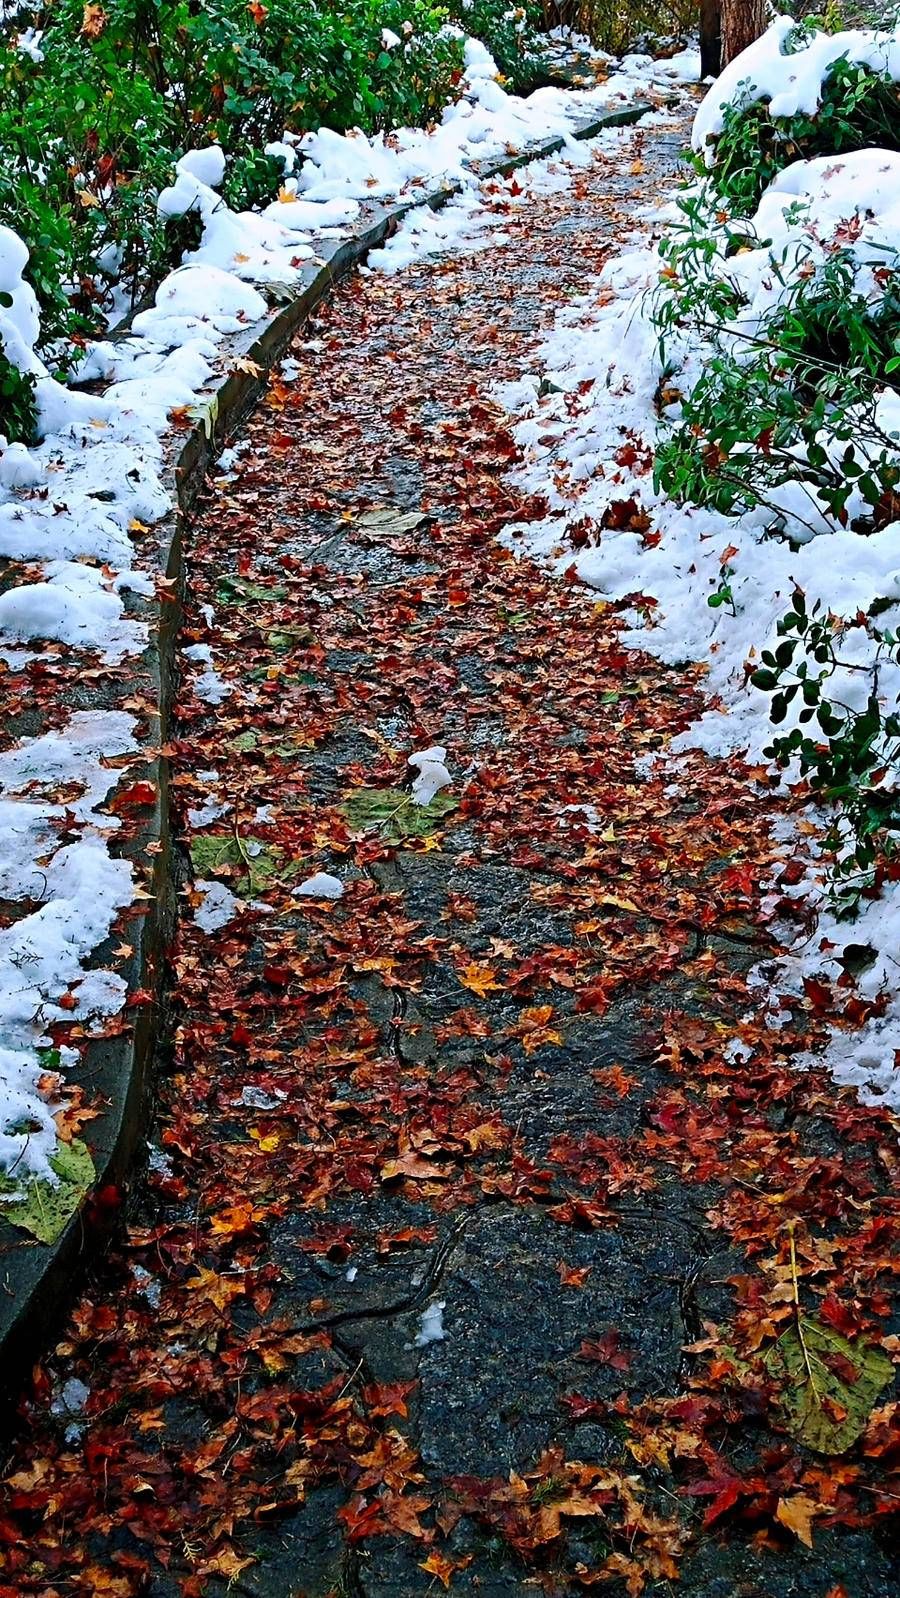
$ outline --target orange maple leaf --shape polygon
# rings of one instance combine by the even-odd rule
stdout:
[[[451,1584],[454,1573],[467,1567],[474,1560],[474,1555],[470,1554],[454,1560],[435,1551],[429,1555],[427,1559],[419,1563],[419,1568],[440,1580],[445,1590],[449,1589]]]
[[[476,993],[480,997],[485,997],[489,991],[498,990],[501,985],[496,979],[496,973],[488,966],[472,962],[457,973],[460,984],[464,987]]]
[[[776,1510],[776,1517],[779,1522],[793,1532],[805,1546],[812,1548],[813,1544],[811,1525],[819,1507],[815,1500],[804,1494],[796,1494],[788,1498],[779,1498]]]

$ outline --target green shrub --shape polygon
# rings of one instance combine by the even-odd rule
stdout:
[[[339,9],[291,0],[273,0],[255,11],[242,0],[215,0],[187,18],[177,64],[173,59],[168,76],[189,86],[184,111],[190,126],[201,125],[228,150],[263,144],[287,127],[295,131],[314,130],[325,123],[341,132],[356,125],[368,133],[404,124],[419,125],[435,117],[453,95],[461,73],[462,53],[458,42],[441,34],[447,13],[423,0],[349,0]],[[405,42],[394,49],[385,49],[381,35],[386,27]],[[412,28],[407,39],[404,23]]]
[[[776,175],[794,161],[874,147],[900,150],[900,87],[887,76],[841,59],[836,62],[824,82],[821,105],[816,113],[784,118],[771,118],[766,104],[755,100],[730,106],[725,113],[724,128],[715,145],[715,163],[710,172],[716,188],[735,215],[748,215],[756,209],[762,193]]]
[[[846,914],[854,913],[864,892],[878,886],[887,865],[900,853],[900,795],[881,779],[900,759],[900,713],[883,709],[877,692],[879,669],[885,662],[900,663],[900,641],[892,631],[879,629],[876,617],[857,616],[849,622],[822,611],[818,603],[809,611],[802,590],[794,591],[791,610],[778,622],[779,642],[774,650],[764,650],[750,681],[772,696],[772,721],[777,726],[785,720],[790,706],[799,699],[799,725],[776,737],[766,752],[783,770],[795,762],[817,796],[835,808],[835,819],[825,842],[832,857],[831,879],[835,906]],[[848,633],[865,629],[873,643],[866,701],[861,709],[840,701],[834,682],[843,667],[840,648]],[[852,671],[862,669],[854,660]]]
[[[494,0],[449,0],[446,8],[452,20],[469,34],[482,40],[490,52],[507,87],[515,92],[525,94],[541,81],[544,75],[537,29],[540,15],[538,6],[529,1],[516,7],[497,4]]]
[[[287,129],[299,134],[327,125],[341,132],[357,126],[368,133],[435,121],[459,92],[463,68],[463,46],[448,21],[485,40],[510,88],[526,91],[538,77],[534,3],[512,10],[503,0],[200,0],[55,0],[51,5],[22,8],[0,26],[0,218],[21,236],[31,252],[27,275],[38,293],[42,317],[42,351],[62,367],[77,359],[78,341],[103,329],[112,302],[111,281],[135,305],[176,261],[192,238],[183,225],[158,219],[157,193],[172,181],[174,160],[187,149],[216,140],[229,156],[223,196],[235,208],[259,207],[277,192],[282,168],[262,150]],[[16,37],[30,23],[43,29],[41,62],[17,49]],[[400,41],[385,43],[385,29]]]
[[[28,275],[42,304],[42,348],[63,352],[64,343],[100,329],[110,297],[107,264],[134,304],[178,257],[182,233],[156,216],[156,194],[171,181],[173,164],[180,152],[215,139],[230,157],[224,197],[237,208],[260,205],[276,191],[282,170],[261,151],[287,128],[300,134],[326,124],[342,132],[356,125],[368,133],[435,120],[459,91],[463,64],[462,44],[444,25],[454,16],[470,31],[481,31],[513,86],[527,87],[533,56],[532,11],[513,17],[502,0],[474,0],[470,11],[458,0],[344,0],[340,5],[295,0],[110,0],[86,7],[82,0],[57,0],[51,7],[22,9],[0,29],[0,218],[18,232],[30,249]],[[16,47],[16,36],[30,21],[43,26],[43,61],[34,61]],[[385,28],[402,42],[385,49]]]
[[[34,443],[37,430],[37,419],[35,389],[35,378],[30,374],[22,373],[7,357],[0,346],[0,431],[9,442]]]
[[[543,0],[542,9],[545,26],[560,24],[571,27],[588,37],[597,48],[619,54],[645,40],[692,35],[697,29],[697,0],[631,0]]]
[[[46,33],[44,63],[34,62],[5,41],[0,48],[0,218],[19,233],[30,250],[28,274],[41,302],[43,341],[48,346],[101,326],[101,308],[109,290],[95,263],[103,251],[115,250],[118,275],[138,289],[160,262],[165,234],[156,214],[156,193],[172,176],[172,148],[177,146],[173,112],[164,95],[127,63],[111,42],[83,37],[79,32],[84,7],[75,8],[64,0]]]
[[[706,187],[681,199],[682,225],[662,244],[663,269],[649,306],[660,342],[667,392],[685,383],[677,419],[662,435],[655,460],[655,484],[678,501],[709,506],[728,516],[768,509],[763,534],[801,543],[823,530],[822,515],[862,536],[874,535],[900,518],[900,440],[881,425],[880,401],[900,375],[900,252],[883,244],[874,273],[861,277],[852,244],[859,229],[848,222],[829,239],[804,231],[805,206],[785,215],[798,224],[781,256],[754,235],[752,224],[730,216]],[[899,639],[877,624],[889,601],[876,600],[868,612],[845,619],[808,609],[800,591],[779,624],[776,647],[764,650],[750,680],[771,697],[772,722],[779,728],[790,717],[800,723],[776,735],[766,754],[784,768],[795,764],[817,794],[834,807],[834,822],[826,839],[834,905],[846,914],[889,873],[899,871],[900,801],[882,776],[900,760],[900,710],[884,706],[878,683],[886,661],[900,666]],[[765,276],[780,292],[763,316],[741,320],[748,307],[737,252],[766,247],[769,262]],[[726,565],[708,604],[735,612],[730,568]],[[865,690],[840,699],[844,667],[867,676]],[[679,360],[684,350],[704,352],[698,375],[688,381]],[[862,627],[871,647],[843,651],[849,635]],[[756,284],[755,266],[745,280]]]
[[[782,278],[782,295],[759,329],[746,335],[737,320],[744,303],[740,277],[728,273],[728,260],[735,250],[754,243],[745,224],[715,222],[700,196],[683,200],[684,226],[663,244],[664,274],[651,306],[665,361],[669,344],[678,336],[706,342],[711,348],[700,377],[682,400],[679,421],[659,445],[654,466],[657,486],[678,500],[714,507],[726,515],[771,505],[773,525],[780,521],[777,489],[798,479],[798,462],[803,462],[803,477],[833,517],[845,521],[847,501],[856,490],[869,507],[871,523],[876,526],[885,497],[894,493],[896,443],[881,434],[874,415],[879,388],[893,383],[900,363],[900,303],[895,286],[896,253],[886,251],[882,294],[872,302],[856,288],[856,264],[850,246],[834,241],[821,260],[809,243],[786,276],[775,261],[771,275]],[[817,507],[810,498],[811,527],[801,528],[802,515],[795,515],[797,536],[806,537],[816,530]]]
[[[272,200],[284,178],[284,168],[282,162],[275,157],[256,151],[234,155],[229,161],[221,189],[222,195],[229,207],[238,211],[262,207]]]

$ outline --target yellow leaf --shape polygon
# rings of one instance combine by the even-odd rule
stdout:
[[[529,1027],[538,1026],[544,1026],[552,1017],[555,1009],[551,1003],[539,1006],[527,1008],[522,1011],[519,1018],[520,1023]]]
[[[241,1200],[221,1210],[211,1218],[211,1228],[214,1233],[225,1236],[231,1236],[250,1229],[255,1222],[263,1216],[264,1211],[256,1208],[248,1200]]]
[[[260,374],[261,368],[257,362],[245,357],[235,359],[234,369],[255,376]]]
[[[250,1136],[257,1144],[260,1152],[265,1153],[274,1152],[279,1146],[282,1140],[282,1135],[278,1131],[267,1134],[262,1134],[258,1128],[250,1128]]]
[[[225,1545],[221,1550],[198,1567],[198,1573],[204,1576],[213,1575],[219,1575],[225,1578],[229,1583],[234,1581],[243,1570],[256,1562],[255,1556],[241,1559],[230,1545]]]
[[[92,1565],[83,1567],[81,1574],[88,1585],[87,1590],[96,1598],[127,1598],[133,1590],[132,1578],[128,1575],[117,1576],[99,1566]]]
[[[639,912],[640,907],[632,900],[623,896],[609,894],[600,896],[597,902],[603,905],[620,909],[632,912]]]
[[[803,1494],[797,1494],[787,1499],[782,1498],[777,1501],[776,1517],[779,1522],[793,1532],[805,1546],[812,1548],[813,1544],[811,1523],[820,1506],[813,1499]]]
[[[235,1276],[221,1275],[210,1269],[198,1266],[198,1274],[187,1281],[186,1286],[188,1290],[211,1302],[220,1310],[224,1310],[232,1299],[245,1293],[245,1281],[243,1273]]]
[[[484,1148],[497,1148],[502,1147],[505,1140],[503,1128],[495,1123],[491,1122],[484,1122],[464,1133],[464,1140],[471,1151],[476,1152]]]
[[[496,979],[494,971],[489,967],[473,962],[458,973],[458,980],[462,986],[474,992],[480,997],[484,997],[489,991],[498,990],[500,986]]]
[[[464,1569],[472,1562],[474,1555],[470,1554],[454,1560],[435,1551],[429,1555],[427,1559],[419,1563],[419,1568],[440,1580],[445,1590],[449,1590],[454,1572]]]

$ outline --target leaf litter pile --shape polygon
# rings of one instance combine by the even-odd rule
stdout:
[[[747,975],[778,956],[770,922],[803,912],[770,879],[791,872],[768,839],[776,805],[765,774],[694,755],[668,775],[648,761],[699,712],[703,677],[622,649],[618,616],[584,589],[515,559],[494,535],[542,511],[507,486],[514,448],[488,390],[511,375],[560,302],[583,287],[640,201],[672,172],[674,139],[635,131],[575,176],[571,189],[522,208],[503,185],[489,195],[505,231],[493,250],[346,284],[301,339],[193,531],[185,646],[209,645],[213,669],[187,654],[174,741],[174,789],[186,864],[172,1019],[148,1170],[123,1233],[22,1399],[0,1504],[0,1595],[374,1596],[614,1592],[851,1598],[895,1594],[900,1428],[891,1384],[900,1347],[891,1295],[898,1259],[895,1140],[887,1116],[791,1063],[854,998],[814,988],[780,1031],[758,1020]],[[452,779],[417,804],[408,756],[427,750]],[[211,933],[196,922],[215,901],[235,913]]]

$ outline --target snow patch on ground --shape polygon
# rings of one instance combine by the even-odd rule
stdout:
[[[0,870],[0,896],[22,904],[23,914],[0,932],[0,1165],[14,1169],[22,1179],[30,1175],[56,1180],[48,1161],[57,1142],[51,1102],[56,1086],[54,1071],[47,1066],[48,1024],[75,1015],[82,1024],[92,1015],[107,1015],[122,1006],[125,984],[114,972],[84,972],[84,962],[109,934],[118,913],[134,895],[130,863],[110,857],[107,841],[120,823],[101,808],[121,774],[103,763],[109,756],[138,753],[133,718],[124,712],[76,712],[60,730],[20,742],[0,756],[0,821],[4,842]],[[58,1001],[70,989],[75,1011],[64,1011]]]
[[[195,889],[203,896],[202,901],[194,911],[194,921],[206,934],[220,930],[230,922],[243,905],[241,900],[233,894],[226,884],[212,880],[197,879],[194,884]]]
[[[439,792],[453,781],[446,764],[447,750],[440,746],[433,746],[409,756],[408,764],[416,773],[411,792],[413,803],[423,807],[429,805]]]
[[[443,1313],[447,1303],[442,1300],[435,1300],[430,1303],[422,1313],[420,1321],[420,1327],[415,1339],[415,1346],[421,1348],[433,1343],[446,1340],[446,1333],[443,1323]]]
[[[344,884],[336,877],[326,872],[319,872],[302,882],[296,889],[297,894],[304,897],[317,898],[328,900],[336,900],[342,897],[344,892]]]

